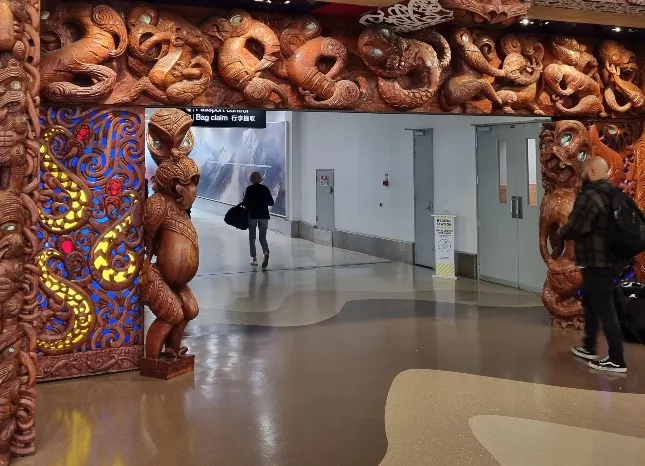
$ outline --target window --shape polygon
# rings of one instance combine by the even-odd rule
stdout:
[[[528,205],[534,207],[538,206],[537,171],[537,158],[536,139],[527,139],[527,151],[528,183]]]
[[[505,138],[497,141],[498,149],[498,197],[499,203],[504,204],[508,203],[507,159],[507,147]]]

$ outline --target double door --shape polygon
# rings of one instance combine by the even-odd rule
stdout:
[[[477,127],[478,207],[478,231],[479,273],[480,279],[539,293],[544,283],[546,268],[539,254],[539,209],[543,194],[541,179],[539,149],[539,137],[542,127],[541,123],[526,123]]]

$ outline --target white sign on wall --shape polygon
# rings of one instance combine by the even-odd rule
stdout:
[[[456,279],[455,271],[454,238],[455,216],[451,215],[433,215],[435,228],[435,273],[434,277],[443,278]]]

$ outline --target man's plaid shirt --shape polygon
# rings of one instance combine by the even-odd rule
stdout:
[[[575,253],[577,265],[581,267],[598,268],[616,267],[620,262],[611,251],[608,244],[609,217],[611,210],[610,205],[612,193],[615,189],[607,179],[586,184],[577,196],[574,206],[567,223],[559,232],[562,239],[575,241]]]

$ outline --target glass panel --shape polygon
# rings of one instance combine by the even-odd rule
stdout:
[[[498,197],[499,203],[504,204],[508,204],[508,194],[507,171],[507,145],[505,139],[501,139],[497,141],[498,149],[498,181],[499,186],[498,193]]]
[[[535,139],[527,139],[527,156],[528,178],[528,205],[534,207],[538,206],[537,172],[537,164],[536,141]]]

